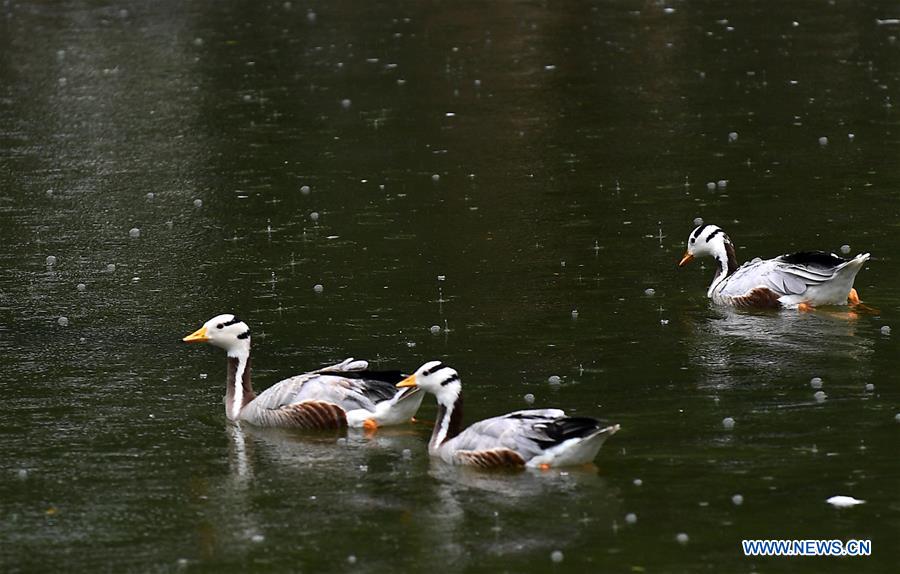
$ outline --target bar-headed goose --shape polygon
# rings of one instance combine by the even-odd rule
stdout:
[[[412,375],[397,384],[400,388],[415,387],[423,389],[435,395],[438,403],[438,415],[428,447],[430,455],[450,464],[471,465],[485,468],[496,467],[532,467],[545,468],[588,463],[592,461],[607,438],[619,430],[619,425],[605,425],[596,419],[587,417],[567,417],[561,409],[523,410],[479,421],[462,430],[462,387],[457,372],[439,361],[431,361],[423,365]]]
[[[231,314],[223,314],[210,319],[198,330],[182,339],[186,342],[205,342],[227,350],[227,376],[225,402],[226,415],[233,421],[245,421],[257,426],[320,429],[355,427],[375,428],[382,425],[394,425],[409,421],[419,408],[424,394],[413,389],[396,390],[395,384],[404,377],[399,371],[373,371],[368,369],[368,363],[350,358],[337,364],[280,381],[257,396],[251,386],[250,352],[251,342],[249,326]]]
[[[714,303],[739,307],[786,308],[806,309],[815,306],[856,304],[860,302],[853,284],[856,275],[869,258],[869,253],[860,254],[849,260],[821,251],[792,253],[766,260],[757,258],[738,267],[732,242],[720,227],[710,224],[697,226],[689,235],[686,252],[678,266],[684,266],[696,257],[711,256],[716,260],[717,270],[707,294]]]

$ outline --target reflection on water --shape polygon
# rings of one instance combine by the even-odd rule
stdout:
[[[874,344],[869,332],[864,336],[857,335],[862,323],[866,319],[849,310],[819,310],[807,313],[790,311],[774,312],[740,310],[726,307],[716,307],[709,318],[695,323],[694,335],[690,339],[689,352],[693,363],[702,366],[708,375],[707,382],[717,386],[743,380],[743,370],[748,369],[754,371],[759,379],[766,381],[805,375],[818,364],[823,365],[838,360],[859,362],[860,368],[867,369],[863,360],[873,354]]]

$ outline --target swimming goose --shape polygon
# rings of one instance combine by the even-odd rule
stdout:
[[[419,408],[424,394],[414,389],[397,390],[394,385],[404,377],[399,371],[370,371],[366,361],[359,361],[349,358],[340,363],[280,381],[257,396],[252,389],[250,373],[250,330],[247,324],[231,314],[223,314],[210,319],[198,330],[182,339],[187,343],[205,342],[227,350],[227,377],[225,403],[226,416],[233,421],[242,421],[262,427],[290,427],[310,429],[333,429],[347,427],[362,427],[373,429],[378,426],[399,424],[409,421]]]
[[[421,388],[435,395],[438,403],[438,415],[428,447],[430,455],[451,464],[485,467],[532,467],[543,468],[588,463],[592,461],[607,438],[619,430],[619,424],[607,426],[596,419],[585,417],[566,417],[564,411],[557,409],[523,410],[483,420],[462,430],[462,393],[461,382],[457,372],[439,361],[430,361],[422,366],[412,375],[396,385],[402,388]]]
[[[689,236],[686,253],[677,265],[682,267],[698,256],[711,256],[717,261],[717,270],[706,295],[716,303],[738,307],[797,308],[804,310],[815,306],[857,304],[861,301],[852,285],[856,275],[870,257],[869,253],[860,254],[848,261],[834,254],[820,251],[792,253],[766,260],[757,258],[738,267],[733,244],[720,227],[708,224],[697,226]]]

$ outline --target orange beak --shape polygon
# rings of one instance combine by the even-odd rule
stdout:
[[[192,343],[197,342],[205,342],[209,341],[207,334],[207,329],[205,325],[193,333],[183,338],[184,342]]]
[[[688,252],[686,252],[683,257],[678,264],[678,267],[682,267],[684,266],[694,259],[694,255]]]
[[[417,387],[416,376],[414,373],[402,381],[396,384],[396,387],[400,388],[409,387]]]

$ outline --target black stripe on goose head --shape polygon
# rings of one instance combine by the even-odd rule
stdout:
[[[438,364],[429,369],[426,370],[421,373],[422,376],[426,376],[426,377],[442,369],[448,367],[442,363],[438,363]]]
[[[703,224],[705,225],[698,226],[694,231],[692,234],[692,238],[697,239],[702,232],[704,230],[708,227],[710,227],[710,224]]]
[[[249,336],[250,338],[250,332],[249,327],[246,331],[238,335],[237,336],[238,339],[247,339]]]
[[[460,381],[459,376],[455,371],[453,375],[452,375],[447,379],[441,382],[441,386],[445,386],[455,381]]]

